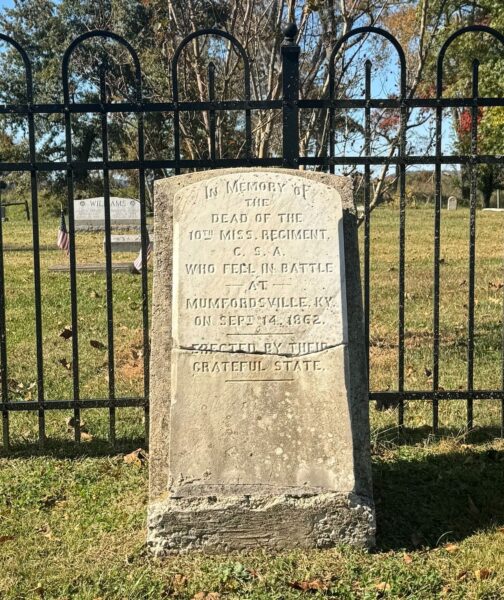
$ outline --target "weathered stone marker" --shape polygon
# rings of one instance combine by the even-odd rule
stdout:
[[[74,212],[75,226],[76,230],[103,230],[105,226],[105,218],[104,197],[91,198],[74,200]],[[140,203],[136,200],[128,198],[114,197],[110,197],[110,217],[112,226],[120,226],[139,227],[140,221]]]
[[[290,170],[238,169],[194,173],[157,182],[156,195],[151,377],[150,497],[147,540],[155,554],[194,549],[216,552],[260,546],[275,549],[294,547],[323,547],[341,543],[373,545],[375,527],[370,474],[367,381],[361,305],[357,236],[350,183],[345,178]]]
[[[450,196],[447,200],[447,210],[451,211],[456,210],[457,210],[457,198],[454,196]]]

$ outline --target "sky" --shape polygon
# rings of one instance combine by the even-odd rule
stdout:
[[[377,97],[385,97],[392,91],[396,91],[396,82],[398,78],[398,66],[396,60],[391,60],[387,67],[389,69],[388,80],[389,78],[388,85],[383,86],[383,79],[376,77],[372,77],[372,96]],[[12,7],[14,4],[14,0],[0,0],[0,12],[6,8]],[[416,130],[421,137],[428,135],[428,124],[425,125]],[[443,144],[445,147],[445,151],[448,150],[450,135],[443,135]],[[446,133],[448,134],[450,129],[449,124],[449,119],[445,119],[444,125],[447,129]],[[344,148],[338,148],[338,153],[345,153]],[[353,148],[354,152],[358,148]],[[389,87],[392,89],[384,89]]]

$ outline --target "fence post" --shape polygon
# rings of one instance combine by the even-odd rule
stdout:
[[[295,40],[298,30],[295,23],[289,23],[284,30],[284,39],[281,46],[282,68],[283,117],[283,163],[285,167],[298,169],[299,157],[299,111],[298,107],[299,91],[299,60],[300,48]]]

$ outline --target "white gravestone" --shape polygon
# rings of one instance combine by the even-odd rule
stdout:
[[[450,196],[447,201],[447,210],[452,211],[457,209],[457,198],[454,196]]]
[[[235,170],[194,174],[163,181],[157,187],[155,233],[156,237],[151,384],[151,498],[149,512],[149,544],[156,553],[194,549],[213,551],[264,546],[272,548],[329,546],[343,541],[367,546],[373,542],[374,518],[370,479],[367,391],[355,230],[349,237],[352,259],[346,262],[343,207],[340,192],[352,202],[346,179],[288,171]],[[351,302],[346,296],[349,276]],[[172,300],[167,291],[172,282]]]
[[[104,197],[92,198],[74,200],[74,215],[75,229],[78,230],[92,229],[101,230],[105,228],[105,220]],[[136,200],[128,198],[110,197],[110,217],[112,226],[130,226],[139,227],[140,223],[140,203]]]

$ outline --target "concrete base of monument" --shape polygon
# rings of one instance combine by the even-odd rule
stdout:
[[[348,544],[360,547],[372,547],[375,542],[375,524],[374,507],[370,500],[352,493],[324,492],[325,493],[298,495],[262,495],[218,498],[210,496],[205,497],[170,498],[150,503],[148,517],[148,546],[153,553],[159,556],[176,553],[195,551],[215,553],[262,548],[274,551],[297,548],[310,549],[331,547],[342,544]]]

